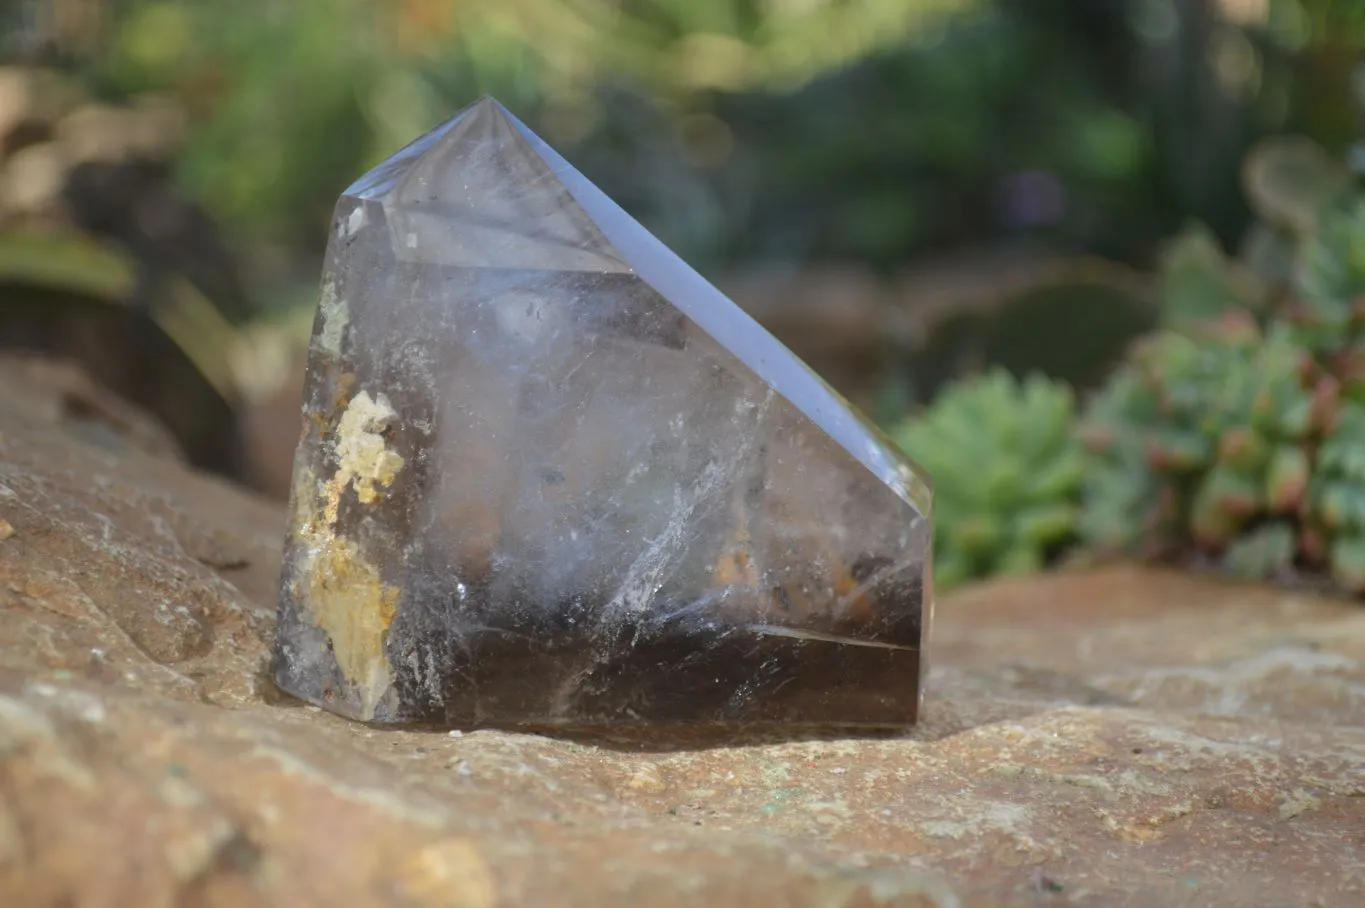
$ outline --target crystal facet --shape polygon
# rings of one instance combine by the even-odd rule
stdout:
[[[630,722],[739,722],[893,726],[914,723],[921,699],[922,651],[932,613],[930,487],[923,474],[782,345],[666,248],[495,101],[483,99],[393,156],[347,189],[337,205],[312,340],[281,592],[274,675],[282,689],[348,717],[383,723],[590,725]]]

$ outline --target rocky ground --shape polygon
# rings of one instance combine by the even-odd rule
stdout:
[[[278,695],[264,674],[282,529],[281,509],[184,468],[162,432],[60,368],[5,361],[0,372],[0,906],[550,906],[1026,906],[1365,905],[1365,607],[1283,590],[1237,587],[1179,575],[1116,568],[979,587],[939,602],[927,718],[914,733],[894,739],[730,740],[559,738],[497,732],[389,732],[353,725]]]

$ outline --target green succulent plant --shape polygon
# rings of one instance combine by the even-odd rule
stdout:
[[[1084,505],[1077,524],[1079,535],[1089,547],[1105,552],[1154,556],[1160,554],[1162,541],[1172,538],[1179,519],[1169,494],[1163,496],[1163,481],[1148,459],[1143,442],[1143,427],[1155,425],[1160,417],[1160,401],[1134,366],[1120,369],[1103,390],[1090,401],[1080,434],[1089,452],[1082,488]]]
[[[1230,313],[1250,313],[1256,316],[1264,313],[1269,302],[1269,288],[1244,264],[1228,258],[1214,234],[1201,224],[1191,223],[1168,242],[1162,252],[1160,272],[1160,317],[1162,326],[1179,330],[1216,320]]]
[[[1297,140],[1274,140],[1254,153],[1245,173],[1248,194],[1261,219],[1238,259],[1226,257],[1208,232],[1192,227],[1174,241],[1163,260],[1162,331],[1140,341],[1083,415],[1081,433],[1090,455],[1079,533],[1087,544],[1102,551],[1158,556],[1200,550],[1218,558],[1227,573],[1258,580],[1302,569],[1325,569],[1341,589],[1365,594],[1365,199],[1344,170],[1316,147]]]
[[[1160,330],[1140,339],[1079,416],[1068,387],[1035,377],[1020,384],[1003,370],[950,386],[929,410],[894,433],[901,445],[935,476],[936,581],[944,588],[977,576],[1035,570],[1076,539],[1093,552],[1155,557],[1214,558],[1226,573],[1246,579],[1268,579],[1317,570],[1343,590],[1365,595],[1365,197],[1351,176],[1316,147],[1299,140],[1275,140],[1258,149],[1246,167],[1246,187],[1260,220],[1238,257],[1226,255],[1212,234],[1196,225],[1179,234],[1165,250],[1161,270]]]
[[[1085,455],[1073,433],[1075,398],[1069,387],[1033,374],[1021,382],[1002,369],[950,385],[926,411],[893,430],[894,440],[933,476],[935,491],[935,585],[942,590],[976,577],[1032,572],[1042,567],[1052,554],[1075,536]]]
[[[1353,593],[1365,593],[1365,407],[1355,403],[1347,403],[1336,413],[1331,433],[1318,451],[1309,490],[1309,507],[1302,536],[1305,552],[1312,563],[1328,567],[1335,585]]]
[[[1304,237],[1297,257],[1292,293],[1285,305],[1285,316],[1299,338],[1335,370],[1358,371],[1365,326],[1365,197],[1355,197],[1348,205],[1325,216],[1319,229]]]
[[[1278,324],[1265,335],[1250,319],[1231,314],[1220,323],[1187,334],[1166,330],[1142,341],[1112,381],[1087,409],[1081,432],[1093,461],[1086,480],[1086,507],[1079,526],[1086,541],[1102,550],[1157,555],[1193,546],[1220,557],[1226,571],[1243,577],[1268,577],[1289,569],[1296,558],[1295,525],[1305,507],[1315,444],[1332,418],[1336,394],[1336,380],[1320,373],[1310,352],[1294,341],[1286,327]]]

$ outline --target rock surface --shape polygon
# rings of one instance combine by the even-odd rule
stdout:
[[[647,739],[561,738],[483,730],[463,733],[381,731],[343,721],[279,695],[265,676],[284,518],[277,509],[167,459],[125,411],[94,433],[88,408],[75,428],[61,388],[34,372],[0,371],[0,900],[5,906],[256,906],[774,905],[834,907],[981,905],[1359,905],[1365,902],[1365,607],[1298,594],[1120,568],[977,587],[939,603],[925,721],[906,738],[707,741],[668,733]]]

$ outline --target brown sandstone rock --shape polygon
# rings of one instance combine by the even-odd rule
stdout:
[[[128,439],[128,421],[94,445],[69,426],[70,409],[42,404],[64,391],[5,372],[0,388],[0,519],[13,533],[0,533],[0,906],[52,906],[704,906],[1205,905],[1365,905],[1365,607],[1307,596],[1124,568],[977,587],[940,603],[927,720],[908,738],[784,741],[772,735],[725,741],[666,734],[648,740],[570,739],[482,730],[460,734],[379,731],[342,721],[277,695],[263,676],[282,528],[280,511]]]

